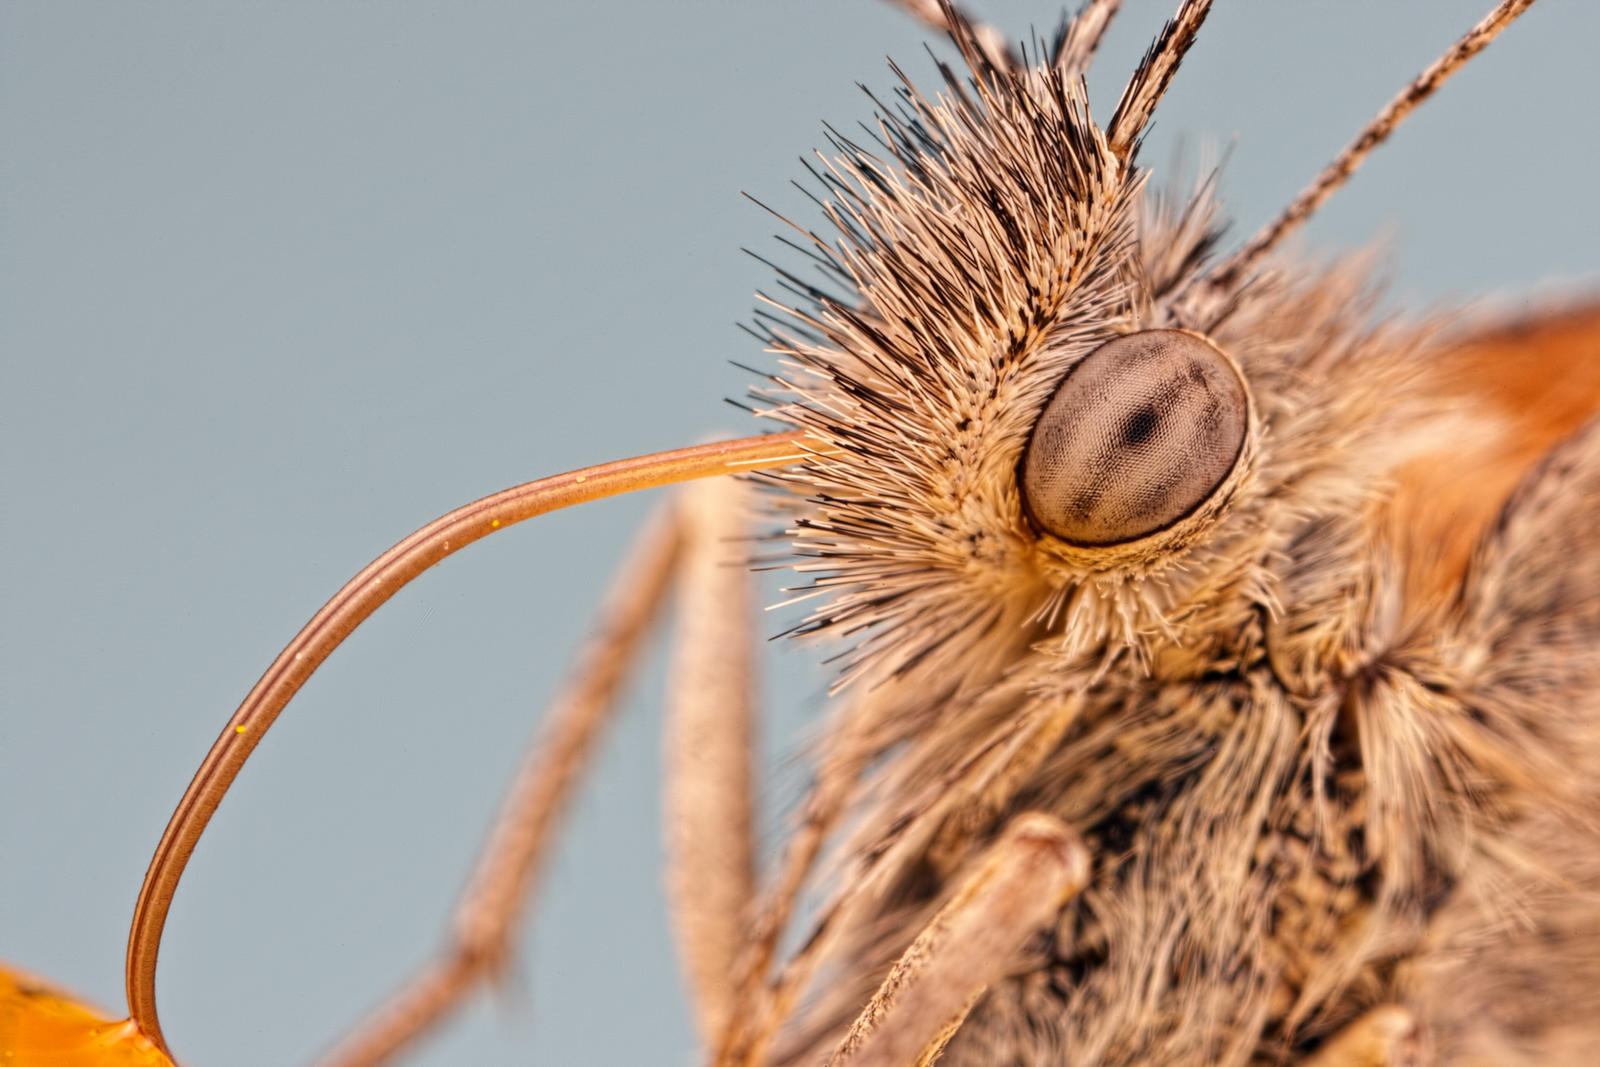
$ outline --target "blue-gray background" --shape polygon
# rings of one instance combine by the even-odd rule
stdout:
[[[699,3],[0,3],[0,957],[119,1006],[124,929],[146,857],[190,772],[238,699],[284,641],[346,576],[415,525],[467,499],[542,474],[751,427],[720,401],[746,385],[726,361],[762,358],[735,328],[768,273],[737,249],[768,249],[774,225],[740,190],[812,219],[788,183],[827,119],[847,127],[869,110],[854,81],[887,88],[886,52],[930,82],[920,27],[869,0]],[[191,1064],[276,1065],[304,1060],[430,950],[488,816],[620,550],[650,502],[629,498],[550,518],[494,539],[433,572],[363,629],[294,705],[222,809],[173,910],[160,986],[169,1036]],[[1314,222],[1306,242],[1320,251],[1389,237],[1398,300],[1413,305],[1594,286],[1600,236],[1591,62],[1600,7],[1546,0],[1420,114]],[[478,999],[418,1063],[691,1063],[693,1043],[661,913],[655,674],[648,673],[566,829],[508,996]],[[1164,162],[1176,133],[1237,139],[1223,186],[1243,231],[1261,224],[1409,77],[1482,12],[1488,0],[1412,3],[1222,3],[1163,104],[1146,161]],[[769,674],[771,753],[791,752],[824,684],[807,651],[789,649]],[[1090,89],[1101,118],[1173,0],[1128,3]],[[1057,8],[1046,0],[985,7],[1015,35],[1053,25]],[[778,804],[801,778],[775,761]]]

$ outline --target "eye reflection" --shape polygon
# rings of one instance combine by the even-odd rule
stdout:
[[[1021,466],[1021,490],[1030,517],[1039,528],[1070,543],[1088,546],[1119,544],[1156,533],[1192,513],[1220,487],[1240,457],[1249,418],[1246,386],[1228,359],[1205,339],[1177,330],[1150,330],[1114,339],[1094,350],[1072,369],[1045,407],[1032,433]]]

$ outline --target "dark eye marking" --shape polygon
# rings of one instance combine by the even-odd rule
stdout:
[[[1122,435],[1124,444],[1133,447],[1144,444],[1155,432],[1160,422],[1160,415],[1153,406],[1145,406],[1129,416],[1123,425]]]

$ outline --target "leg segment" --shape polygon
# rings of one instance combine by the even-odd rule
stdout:
[[[717,479],[686,487],[676,500],[683,534],[674,658],[664,736],[666,771],[665,830],[668,858],[668,888],[675,935],[693,998],[700,1035],[707,1046],[716,1043],[731,1014],[736,993],[736,960],[746,937],[754,882],[751,751],[752,660],[751,597],[746,546],[737,542],[747,532],[746,505],[752,487],[732,479]]]
[[[1416,1024],[1410,1012],[1397,1005],[1384,1005],[1372,1009],[1339,1032],[1323,1047],[1303,1063],[1303,1067],[1406,1067],[1417,1062]]]
[[[1080,842],[1058,819],[1039,813],[1026,813],[1014,818],[953,896],[938,912],[895,964],[829,1061],[829,1067],[896,1067],[932,1064],[986,988],[1002,977],[1028,939],[1040,929],[1049,926],[1064,903],[1082,889],[1089,876],[1089,856]]]

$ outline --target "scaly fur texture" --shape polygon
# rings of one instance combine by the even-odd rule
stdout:
[[[996,70],[957,28],[968,70],[946,70],[937,96],[904,85],[868,147],[836,135],[821,177],[838,237],[814,243],[833,291],[785,274],[795,306],[771,305],[759,322],[784,364],[761,393],[774,417],[834,443],[841,454],[780,476],[797,564],[820,603],[801,630],[841,641],[855,692],[819,758],[823,776],[874,768],[858,790],[837,893],[814,949],[827,977],[791,1022],[781,1063],[818,1063],[979,851],[1016,812],[1045,810],[1080,831],[1095,857],[1091,885],[973,1010],[941,1064],[1205,1065],[1295,1062],[1371,1005],[1398,1001],[1415,1013],[1437,1062],[1588,1063],[1600,1001],[1600,872],[1595,765],[1600,754],[1600,428],[1569,415],[1565,442],[1538,460],[1520,458],[1515,421],[1463,388],[1441,325],[1380,323],[1366,265],[1278,264],[1224,292],[1189,297],[1221,235],[1209,190],[1162,196],[1089,118],[1080,83],[1049,69]],[[1068,370],[1107,337],[1168,326],[1201,329],[1243,369],[1255,412],[1245,459],[1223,488],[1174,533],[1115,549],[1079,549],[1035,531],[1024,516],[1016,469],[1036,416]],[[1439,543],[1406,535],[1431,508],[1430,486],[1457,485],[1499,462],[1506,490],[1440,507],[1470,552],[1442,567]]]

